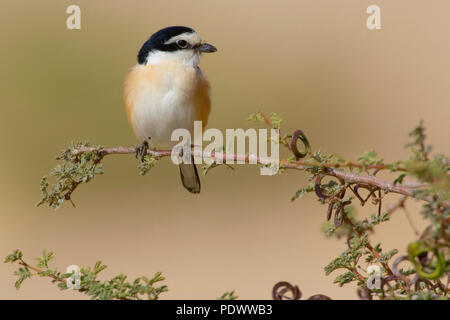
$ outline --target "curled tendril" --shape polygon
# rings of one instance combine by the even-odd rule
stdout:
[[[316,194],[319,198],[325,202],[326,202],[337,197],[341,199],[344,197],[345,193],[345,188],[338,190],[331,195],[327,195],[323,192],[325,191],[321,186],[321,182],[327,175],[323,174],[319,174],[316,178],[314,188],[314,190]],[[346,185],[345,184],[345,183],[342,179],[338,178],[339,181],[342,186]]]
[[[361,204],[361,206],[364,206],[367,201],[371,198],[372,198],[372,204],[377,205],[378,203],[378,216],[382,215],[381,214],[382,204],[382,200],[381,189],[377,187],[372,187],[364,185],[356,185],[352,188],[350,188],[358,199],[360,200]],[[362,189],[361,188],[365,189],[369,191],[369,194],[364,199],[359,193],[359,189]],[[378,198],[375,194],[376,191],[378,191]]]
[[[343,201],[345,202],[340,202],[338,203],[338,207],[335,212],[334,217],[334,223],[335,227],[338,227],[342,225],[344,219],[345,211],[345,206],[351,203],[351,201]]]
[[[275,300],[298,300],[301,298],[302,294],[298,286],[290,284],[290,283],[285,281],[281,281],[274,285],[273,289],[272,290],[272,298]],[[286,293],[290,292],[292,296],[293,297],[287,297]]]
[[[350,250],[353,249],[352,244],[351,246],[351,241],[354,237],[354,235],[350,235],[347,239],[347,245]]]
[[[286,281],[282,281],[275,284],[272,290],[272,298],[275,300],[300,300],[302,296],[301,292],[297,285],[293,285]],[[331,300],[331,298],[325,295],[321,294],[317,294],[310,297],[306,300]],[[290,292],[291,296],[285,295]]]
[[[325,194],[325,191],[321,184],[323,178],[327,176],[326,174],[319,174],[316,178],[314,188],[316,194],[321,200],[325,202],[329,202],[327,213],[326,220],[329,221],[332,215],[333,210],[336,206],[334,217],[334,223],[335,227],[339,227],[343,222],[343,218],[345,206],[351,203],[351,201],[346,201],[342,202],[341,199],[343,199],[345,195],[346,189],[344,188],[340,189],[336,191],[330,195]],[[345,186],[345,182],[342,179],[338,178],[339,182],[341,186]]]
[[[328,207],[327,212],[326,221],[329,221],[331,217],[334,206],[334,203],[331,202]]]
[[[436,281],[436,283],[435,287],[440,289],[441,291],[446,292],[447,292],[447,290],[443,283],[438,279],[434,281]],[[448,283],[450,283],[450,276],[446,277],[448,278]]]
[[[341,205],[339,205],[338,209],[336,209],[334,216],[334,226],[337,227],[341,226],[343,222],[343,206]]]
[[[421,290],[422,289],[420,285],[422,283],[425,285],[428,290],[436,292],[435,286],[433,284],[430,280],[417,277],[414,280],[414,290],[417,291]]]
[[[409,261],[409,260],[408,256],[404,256],[406,255],[396,258],[392,265],[392,271],[395,276],[400,279],[404,281],[408,287],[410,282],[407,276],[401,273],[398,267],[401,262],[405,261]]]
[[[392,295],[396,294],[395,293],[395,289],[391,286],[390,282],[393,281],[397,281],[400,279],[395,275],[391,275],[381,279],[381,288],[380,288],[383,292],[384,295],[384,287],[387,285]]]
[[[436,279],[440,278],[445,271],[446,265],[446,260],[443,254],[439,252],[437,248],[432,248],[427,246],[422,242],[418,241],[418,242],[411,243],[408,247],[408,255],[409,259],[413,264],[419,277],[426,279]],[[425,266],[421,261],[427,262],[432,260],[423,255],[426,253],[431,253],[435,255],[436,259],[436,266],[432,272],[426,272],[423,267]],[[433,269],[430,265],[426,265],[426,268]]]
[[[368,186],[362,185],[356,185],[352,188],[351,189],[355,195],[360,201],[362,206],[367,202],[369,198],[373,195],[377,188],[373,188]],[[359,194],[359,189],[361,189],[361,188],[369,191],[369,193],[365,199]]]
[[[306,155],[310,152],[311,148],[309,142],[304,134],[302,130],[297,130],[293,133],[292,138],[290,144],[290,148],[296,159],[300,159],[306,157]],[[297,140],[300,140],[299,139],[303,142],[304,146],[304,152],[300,152],[297,147]]]
[[[445,286],[438,279],[436,284],[433,284],[430,280],[423,278],[418,275],[417,270],[415,276],[412,280],[410,279],[399,271],[398,266],[402,261],[408,261],[412,263],[408,256],[402,256],[397,258],[394,262],[392,266],[392,270],[395,276],[399,279],[405,282],[405,284],[408,289],[412,286],[414,286],[414,290],[417,291],[421,290],[420,284],[424,284],[428,290],[433,291],[437,294],[437,288],[438,288],[445,292]],[[422,254],[416,255],[422,265],[430,261]]]
[[[317,295],[314,295],[308,298],[307,300],[332,300],[331,298],[325,295],[319,294],[315,294]]]

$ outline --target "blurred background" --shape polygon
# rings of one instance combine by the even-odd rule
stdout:
[[[137,163],[133,156],[110,156],[103,161],[106,174],[79,188],[73,196],[77,209],[66,203],[57,211],[36,205],[40,197],[39,182],[56,164],[55,155],[73,140],[87,140],[106,147],[135,145],[137,141],[126,119],[122,97],[122,83],[127,70],[134,65],[141,45],[154,31],[170,25],[189,25],[218,48],[218,53],[203,56],[201,67],[211,82],[213,106],[209,128],[248,128],[247,116],[257,110],[282,113],[285,118],[284,130],[302,129],[311,141],[313,149],[336,152],[354,160],[365,151],[375,149],[387,162],[406,158],[407,133],[423,118],[429,140],[438,152],[449,153],[450,125],[450,26],[448,1],[373,0],[245,1],[174,1],[2,0],[0,5],[1,63],[0,86],[2,101],[0,124],[2,155],[0,159],[0,258],[19,247],[30,262],[45,248],[57,254],[51,265],[64,272],[68,265],[92,265],[99,259],[109,266],[102,279],[121,273],[134,277],[163,271],[169,290],[162,299],[214,299],[228,290],[234,290],[241,299],[270,299],[272,285],[281,280],[297,284],[305,297],[321,293],[336,299],[356,299],[355,286],[340,288],[332,282],[335,275],[325,276],[323,267],[346,247],[345,240],[327,239],[320,230],[327,210],[311,195],[292,203],[290,197],[307,183],[305,174],[293,171],[276,177],[260,176],[257,166],[238,166],[234,172],[221,167],[202,177],[202,194],[194,196],[183,189],[176,169],[167,158],[145,177],[138,176]],[[0,299],[85,299],[77,292],[61,292],[46,279],[36,278],[26,281],[20,291],[14,290],[14,265],[0,264]],[[415,236],[404,215],[400,211],[373,236],[373,242],[382,241],[384,249],[398,248],[401,253]],[[366,9],[371,3],[381,6],[382,30],[370,31],[366,28]],[[82,14],[82,30],[68,30],[66,8],[71,4],[80,5]],[[418,212],[419,204],[409,200],[408,208],[417,227],[425,226]],[[386,197],[385,203],[395,203],[397,198],[393,195]],[[367,208],[360,217],[375,212],[375,208]]]

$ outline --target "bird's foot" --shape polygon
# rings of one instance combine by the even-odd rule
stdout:
[[[138,158],[139,155],[141,159],[141,162],[144,162],[145,157],[147,154],[147,150],[148,152],[149,145],[147,141],[145,141],[140,145],[136,146],[135,153],[136,158]]]

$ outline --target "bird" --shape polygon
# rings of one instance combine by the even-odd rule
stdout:
[[[202,130],[207,124],[211,109],[210,86],[209,82],[198,65],[201,54],[216,52],[216,47],[202,40],[201,36],[193,28],[182,26],[170,26],[155,32],[142,46],[137,55],[137,64],[130,69],[125,78],[124,85],[124,95],[126,114],[135,135],[142,143],[136,147],[136,157],[140,155],[143,162],[149,147],[173,147],[175,143],[171,139],[171,135],[174,130],[180,128],[187,129],[193,137],[194,121],[202,121]],[[189,163],[178,164],[182,185],[190,192],[196,194],[200,193],[201,187],[197,169],[193,161]]]

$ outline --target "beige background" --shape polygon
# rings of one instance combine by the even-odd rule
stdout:
[[[355,298],[355,287],[338,288],[322,268],[345,247],[344,242],[325,238],[320,231],[326,211],[311,195],[295,203],[290,202],[291,195],[306,183],[305,174],[296,172],[274,177],[261,177],[256,167],[239,167],[233,172],[220,167],[202,178],[203,191],[198,197],[187,193],[180,184],[177,170],[167,159],[146,177],[137,175],[136,160],[130,156],[109,157],[104,162],[105,175],[82,187],[74,194],[76,209],[67,204],[55,212],[47,207],[34,207],[40,197],[39,181],[56,163],[53,157],[73,140],[88,140],[106,146],[131,145],[137,143],[126,120],[122,99],[122,81],[143,42],[157,29],[170,25],[186,25],[194,28],[207,40],[218,47],[219,51],[202,59],[201,65],[212,84],[213,109],[209,127],[227,128],[248,127],[246,117],[256,110],[283,113],[287,119],[284,128],[289,131],[300,128],[306,132],[314,148],[355,158],[366,150],[376,149],[387,162],[406,157],[407,132],[423,117],[428,135],[438,151],[449,154],[450,81],[449,2],[445,0],[423,1],[400,0],[245,1],[110,1],[2,0],[0,5],[1,63],[0,85],[2,101],[0,125],[2,155],[0,159],[0,255],[4,257],[14,249],[21,248],[30,262],[45,248],[57,252],[53,265],[63,270],[70,264],[91,265],[99,258],[109,266],[103,277],[123,272],[132,277],[163,271],[170,290],[163,298],[212,299],[233,288],[244,299],[268,299],[274,283],[282,279],[298,284],[305,296],[322,293],[335,298]],[[45,279],[37,278],[26,282],[20,292],[14,289],[13,265],[0,264],[0,299],[77,299],[85,296],[71,292],[62,293]],[[414,235],[403,214],[399,213],[374,235],[374,241],[383,240],[385,249],[398,248],[402,251]],[[65,28],[66,7],[73,3],[80,5],[82,12],[82,31],[70,31]],[[367,5],[378,3],[382,10],[382,31],[368,31],[365,24]],[[423,226],[422,218],[416,213],[417,205],[410,201],[409,208],[417,225]],[[386,202],[393,203],[397,197],[391,196]],[[370,207],[362,216],[376,210]]]

